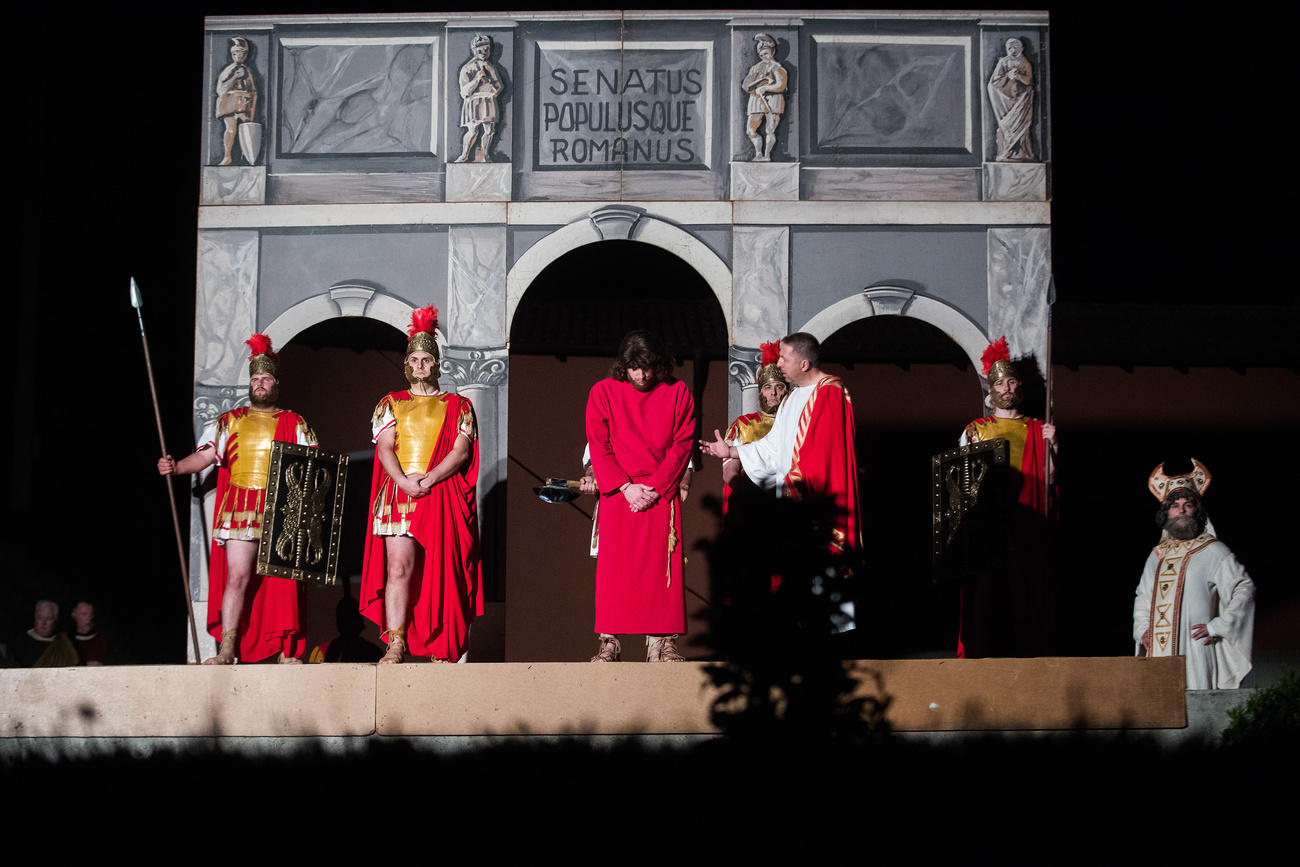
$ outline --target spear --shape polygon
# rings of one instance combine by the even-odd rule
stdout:
[[[166,484],[174,526],[185,600],[195,657],[195,661],[199,662],[199,648],[197,627],[190,596],[189,571],[181,531],[175,494],[171,478],[166,478]],[[130,295],[131,305],[135,308],[139,322],[147,374],[151,392],[161,451],[163,455],[168,454],[166,446],[148,342],[142,315],[142,297],[136,281],[130,277]]]

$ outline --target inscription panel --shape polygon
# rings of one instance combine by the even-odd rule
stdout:
[[[713,79],[713,42],[537,42],[534,100],[534,168],[547,170],[656,169],[708,169],[712,142],[710,97]]]

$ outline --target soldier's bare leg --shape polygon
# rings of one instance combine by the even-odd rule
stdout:
[[[236,637],[248,589],[255,566],[258,543],[250,541],[230,540],[225,543],[227,566],[227,575],[222,600],[222,641],[217,655],[205,661],[205,664],[233,664],[236,660],[238,646]]]
[[[391,536],[384,539],[386,568],[384,594],[385,630],[388,634],[388,648],[380,664],[402,663],[406,652],[405,630],[409,615],[412,580],[417,556],[417,543],[409,536]]]

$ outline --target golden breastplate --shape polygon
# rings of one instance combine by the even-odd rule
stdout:
[[[770,431],[774,423],[775,415],[760,414],[758,418],[744,423],[739,426],[739,433],[742,443],[748,444],[764,438]]]
[[[278,421],[275,413],[249,412],[246,416],[232,420],[227,449],[227,462],[232,484],[240,487],[260,490],[267,486],[270,453]]]
[[[446,416],[447,406],[445,395],[412,395],[410,400],[393,401],[395,420],[395,448],[399,463],[404,473],[422,473],[426,471]]]
[[[980,441],[987,441],[998,438],[1006,438],[1009,443],[1008,461],[1010,466],[1018,470],[1022,469],[1022,464],[1027,433],[1027,417],[1018,418],[995,418],[991,421],[977,425]]]

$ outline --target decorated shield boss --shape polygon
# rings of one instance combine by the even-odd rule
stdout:
[[[1009,445],[1006,439],[999,438],[950,449],[932,457],[931,499],[932,503],[932,563],[937,566],[946,561],[966,559],[972,538],[979,536],[979,525],[983,523],[988,510],[979,508],[996,499],[998,489],[1005,487]]]
[[[346,454],[329,452],[292,443],[276,442],[272,445],[267,492],[256,570],[260,574],[330,585],[338,584],[337,573],[348,459]]]

